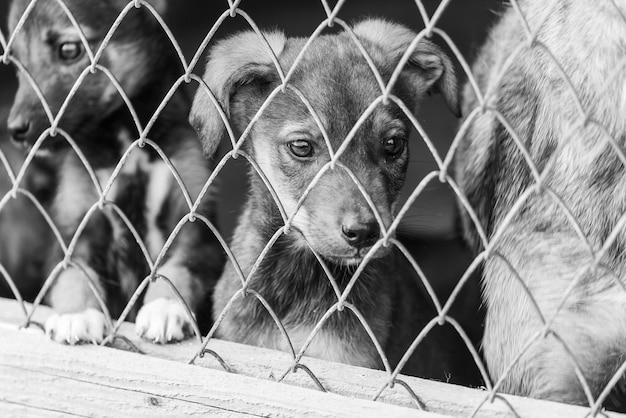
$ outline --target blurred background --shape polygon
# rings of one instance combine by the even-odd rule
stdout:
[[[471,260],[471,256],[462,244],[455,224],[456,212],[454,196],[447,186],[434,180],[418,198],[403,222],[403,228],[412,237],[409,243],[414,253],[419,254],[418,261],[441,295],[448,294]],[[481,43],[501,7],[502,0],[452,0],[443,14],[438,26],[447,33],[470,64],[474,53]],[[326,16],[320,0],[243,0],[239,7],[248,13],[261,29],[281,28],[290,36],[309,36]],[[183,0],[172,2],[165,17],[188,61],[192,56],[217,19],[229,6],[226,0]],[[365,17],[385,17],[418,31],[424,27],[415,0],[347,0],[337,16],[350,23]],[[238,159],[229,162],[219,177],[224,186],[220,193],[219,222],[224,235],[228,240],[235,225],[247,191],[244,160]],[[454,136],[459,121],[447,109],[440,98],[436,96],[426,100],[417,116],[443,158]],[[0,64],[0,145],[17,171],[22,157],[9,143],[5,128],[6,118],[17,87],[15,71],[12,67]],[[411,159],[403,199],[404,201],[426,174],[437,168],[433,157],[415,133],[411,145]],[[0,219],[0,234],[5,238],[9,232],[26,237],[31,220],[39,216],[29,202],[7,205]],[[21,248],[18,240],[1,238],[0,243],[0,254],[15,251],[31,251],[35,260],[44,250],[24,243]],[[218,39],[239,30],[250,29],[248,24],[242,17],[226,18],[213,39]],[[10,181],[0,164],[0,199],[10,189]],[[0,6],[0,27],[7,38],[6,28],[8,1],[1,1]],[[431,16],[441,1],[425,0],[423,4]],[[0,295],[10,295],[4,281],[0,280]],[[204,64],[203,58],[194,72],[202,75]],[[445,42],[436,35],[432,40],[445,48]],[[223,144],[221,155],[229,149],[230,144]],[[31,298],[34,290],[25,291],[25,297]],[[464,80],[462,69],[458,67],[459,73]],[[337,2],[330,1],[332,7]]]
[[[320,0],[243,0],[239,7],[250,15],[261,29],[281,28],[290,36],[309,36],[326,16]],[[489,0],[452,0],[447,8],[438,26],[447,32],[466,59],[470,59],[475,49],[481,43],[501,1]],[[172,3],[165,17],[184,53],[189,61],[216,20],[228,7],[227,0],[183,0]],[[445,186],[434,181],[419,198],[405,220],[405,228],[419,235],[449,236],[454,233],[453,197]],[[424,27],[415,0],[347,0],[337,16],[349,22],[368,17],[385,17],[418,30]],[[443,157],[448,148],[456,130],[458,120],[451,115],[439,97],[428,98],[417,117]],[[237,191],[246,191],[245,178],[242,174],[243,161],[232,161],[221,177],[229,186],[223,197],[220,220],[227,237],[235,224],[243,195]],[[436,168],[435,162],[423,143],[416,139],[411,142],[411,164],[405,191],[406,197],[426,174]],[[10,66],[0,65],[0,110],[0,127],[6,123],[6,108],[11,105],[16,88],[15,70]],[[247,23],[241,16],[227,19],[215,35],[218,39],[239,30],[250,29]],[[8,1],[2,1],[0,5],[0,17],[3,33],[7,34],[6,26]],[[424,4],[431,16],[441,1],[425,0]],[[202,59],[194,72],[201,75],[205,63]],[[434,41],[445,47],[444,42],[435,35]],[[4,135],[0,140],[4,148],[8,136]]]

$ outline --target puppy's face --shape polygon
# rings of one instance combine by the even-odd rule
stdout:
[[[357,264],[381,236],[382,227],[387,228],[392,222],[398,194],[404,183],[408,159],[408,138],[411,128],[406,117],[395,104],[379,105],[359,127],[333,169],[327,166],[331,159],[328,145],[320,128],[306,106],[293,90],[289,89],[276,96],[254,126],[248,147],[274,189],[288,217],[294,216],[292,225],[302,233],[293,233],[296,244],[305,246],[307,241],[314,250],[327,259],[344,264]],[[290,84],[306,97],[319,118],[334,152],[340,148],[361,116],[382,92],[369,66],[355,47],[336,37],[325,37],[315,44],[300,64]],[[241,131],[261,105],[266,93],[278,85],[278,80],[273,80],[263,86],[244,87],[232,102],[232,121]],[[315,185],[298,208],[298,202],[321,170],[326,170],[316,181]],[[383,256],[387,250],[380,249],[374,256]],[[374,207],[368,204],[365,195],[369,196]],[[283,53],[289,60],[290,50]],[[362,186],[361,191],[352,174]]]
[[[287,215],[303,236],[293,233],[296,245],[309,245],[324,258],[343,264],[357,264],[379,239],[383,229],[392,223],[399,191],[404,183],[408,159],[407,140],[410,128],[408,118],[391,99],[388,104],[379,103],[370,113],[370,107],[382,94],[381,87],[353,37],[346,33],[316,37],[293,67],[306,42],[303,38],[286,38],[281,32],[265,33],[264,37],[285,71],[295,68],[287,86],[266,103],[267,99],[282,83],[265,43],[254,32],[244,32],[216,44],[211,51],[204,79],[223,108],[237,137],[255,120],[244,146],[251,153],[274,190]],[[391,92],[410,109],[415,109],[419,99],[431,92],[440,92],[453,112],[458,113],[458,88],[453,66],[447,56],[431,42],[422,40],[411,49],[407,62],[399,71]],[[384,83],[388,83],[402,57],[418,34],[402,26],[382,20],[365,20],[354,27],[354,34],[368,52]],[[207,154],[213,153],[224,134],[224,124],[209,95],[201,88],[196,95],[190,117],[191,124],[198,130]],[[374,256],[382,256],[387,251],[382,247]],[[305,102],[309,103],[320,123],[318,123]],[[332,157],[343,146],[340,156]],[[294,90],[303,94],[304,102]],[[262,107],[260,118],[254,117]],[[335,167],[328,164],[334,157]],[[304,194],[313,182],[310,193]]]
[[[85,45],[81,41],[79,31],[56,1],[38,1],[15,38],[11,53],[23,66],[25,70],[17,70],[19,85],[8,121],[8,127],[14,142],[25,148],[31,147],[45,129],[51,125],[40,99],[26,73],[30,74],[40,89],[43,97],[49,104],[52,117],[56,116],[79,77],[90,64]],[[145,41],[147,36],[140,29],[138,13],[131,12],[106,49],[99,63],[108,68],[126,92],[131,97],[139,88],[148,70]],[[71,100],[58,125],[71,135],[88,134],[95,124],[120,106],[124,102],[110,79],[101,72],[87,76]],[[123,1],[113,0],[90,2],[88,7],[80,0],[65,1],[79,23],[91,49],[95,52],[121,9]],[[29,2],[12,1],[9,17],[9,30],[13,33]],[[46,139],[42,150],[51,151],[63,147],[66,141],[57,137]]]

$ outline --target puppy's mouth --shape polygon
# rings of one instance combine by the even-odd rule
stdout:
[[[53,156],[61,150],[65,148],[67,144],[62,139],[48,138],[35,152],[35,156],[42,158],[48,158]],[[26,154],[30,154],[33,150],[34,146],[34,143],[23,142],[11,140],[11,141],[15,147],[21,150]]]
[[[363,257],[359,256],[340,256],[330,255],[323,257],[330,261],[334,264],[348,266],[357,266],[363,261]]]
[[[354,249],[352,253],[344,254],[329,254],[323,255],[323,258],[327,259],[335,264],[349,266],[356,266],[360,264],[364,259],[371,249],[371,247],[367,247],[369,248]],[[371,255],[370,259],[375,259],[383,257],[389,253],[384,247],[380,247],[375,253]]]
[[[41,158],[49,158],[53,156],[55,152],[54,151],[54,150],[48,147],[41,147],[35,152],[35,156]],[[27,152],[29,153],[31,152],[33,147],[29,147]]]

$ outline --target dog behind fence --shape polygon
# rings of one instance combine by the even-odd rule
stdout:
[[[489,99],[501,94],[497,82],[489,86],[485,85],[485,72],[496,67],[489,56],[479,56],[474,73],[450,36],[439,27],[440,21],[455,10],[455,3],[443,0],[432,11],[416,0],[415,14],[421,16],[425,29],[409,36],[407,42],[399,47],[396,66],[378,58],[377,54],[358,26],[350,26],[341,18],[343,9],[350,5],[351,1],[340,1],[333,7],[322,0],[323,19],[311,36],[301,40],[288,60],[283,55],[280,35],[266,33],[259,29],[252,14],[248,14],[246,2],[231,2],[214,21],[206,22],[206,36],[190,60],[186,59],[179,44],[167,25],[160,16],[165,2],[113,0],[94,6],[98,8],[106,4],[118,7],[111,17],[115,24],[108,23],[106,28],[99,34],[101,43],[92,42],[94,34],[82,29],[82,18],[85,14],[69,6],[75,2],[59,0],[32,0],[13,16],[10,32],[0,32],[0,43],[3,53],[3,63],[16,68],[23,84],[20,88],[29,89],[33,100],[41,104],[43,124],[39,133],[30,140],[29,151],[23,164],[13,151],[0,147],[0,157],[9,181],[4,181],[0,203],[0,239],[5,243],[14,227],[20,227],[15,218],[26,223],[28,232],[40,231],[60,248],[60,256],[51,269],[45,272],[41,290],[36,294],[26,286],[32,281],[25,278],[37,275],[14,266],[24,266],[24,257],[30,257],[29,252],[19,250],[13,256],[7,252],[10,248],[0,245],[0,271],[14,296],[21,300],[23,295],[33,299],[35,310],[49,291],[53,291],[64,271],[76,269],[86,292],[94,292],[93,307],[104,312],[102,324],[111,331],[102,343],[108,343],[115,339],[119,326],[125,319],[133,317],[133,311],[142,305],[142,294],[146,288],[160,287],[159,296],[165,295],[172,304],[165,307],[157,305],[149,315],[170,309],[176,310],[175,321],[181,321],[199,338],[198,355],[209,349],[211,338],[225,331],[229,316],[237,313],[237,303],[242,300],[253,301],[255,314],[262,313],[264,325],[273,329],[281,349],[288,351],[293,357],[293,371],[299,366],[305,368],[307,347],[313,348],[325,331],[324,324],[350,311],[356,324],[363,328],[363,341],[370,345],[377,364],[369,364],[385,369],[388,377],[380,383],[380,390],[370,395],[374,398],[397,383],[402,383],[400,374],[411,353],[421,355],[428,337],[439,331],[441,323],[452,330],[457,339],[454,351],[465,364],[469,364],[479,376],[462,383],[479,385],[481,377],[486,390],[483,402],[475,407],[477,412],[502,391],[585,404],[589,404],[592,414],[598,413],[610,391],[616,385],[625,366],[619,359],[609,372],[601,369],[602,379],[589,378],[570,348],[561,328],[553,326],[559,310],[546,317],[534,334],[519,343],[496,374],[492,360],[500,354],[488,350],[487,370],[475,347],[480,332],[472,328],[473,322],[457,312],[468,308],[478,313],[478,308],[469,302],[477,293],[470,287],[484,260],[490,267],[496,261],[507,268],[518,283],[524,283],[524,269],[517,266],[533,258],[518,260],[515,249],[532,241],[536,235],[530,235],[515,245],[511,244],[507,229],[518,212],[523,212],[525,203],[535,194],[548,197],[560,207],[568,223],[575,232],[575,239],[592,247],[591,254],[604,254],[616,239],[622,224],[623,213],[619,213],[603,240],[593,241],[584,223],[577,220],[577,216],[594,215],[577,213],[569,208],[565,192],[554,188],[546,181],[551,162],[541,165],[531,136],[517,124],[531,108],[521,108],[519,120],[511,117],[506,98],[495,104]],[[406,120],[409,128],[416,130],[437,165],[415,187],[393,217],[384,220],[376,199],[381,197],[371,192],[371,185],[352,173],[352,168],[341,156],[360,151],[350,144],[357,143],[359,130],[367,126],[370,115],[393,103]],[[536,67],[524,68],[518,77],[524,77],[530,74],[550,74],[554,83],[566,91],[574,114],[587,124],[592,123],[602,131],[603,126],[586,112],[590,99],[579,92],[576,86],[587,86],[588,80],[578,81],[575,73],[569,73],[572,64],[562,52],[549,49],[559,47],[543,38],[542,29],[553,24],[547,11],[556,10],[563,19],[557,23],[562,24],[571,16],[586,7],[585,19],[592,29],[585,35],[591,38],[602,24],[602,13],[609,9],[622,13],[615,13],[608,33],[618,33],[626,24],[623,16],[624,8],[620,1],[604,0],[599,6],[587,1],[577,10],[570,2],[563,0],[549,2],[552,8],[542,6],[541,19],[533,15],[532,1],[512,1],[503,20],[514,22],[514,35],[507,35],[508,44],[497,47],[495,53],[502,55],[496,80],[506,80],[507,72],[534,60],[520,58],[527,52],[531,54],[541,51],[543,55]],[[367,265],[373,266],[377,264],[376,252],[388,247],[394,248],[400,259],[408,263],[410,272],[428,297],[423,303],[433,305],[433,310],[415,333],[409,335],[410,347],[404,347],[407,356],[400,355],[392,364],[384,352],[374,324],[361,314],[360,306],[351,304],[351,292],[362,292],[358,285],[365,283]],[[465,104],[464,121],[446,153],[441,152],[439,142],[411,112],[414,98],[427,92],[422,91],[409,97],[398,96],[395,89],[404,82],[403,71],[411,62],[411,56],[432,37],[441,39],[468,79],[466,96],[474,95],[473,99]],[[363,200],[362,206],[371,210],[380,233],[363,238],[359,235],[352,240],[362,247],[371,249],[348,270],[350,274],[343,276],[328,263],[328,256],[320,253],[318,246],[306,237],[298,217],[306,208],[306,196],[313,195],[323,187],[325,179],[337,172],[342,172]],[[423,242],[414,238],[408,240],[399,233],[399,222],[437,180],[447,184],[459,201],[465,224],[472,232],[473,240],[479,248],[478,256],[450,273],[456,275],[456,283],[443,292],[434,290],[436,279],[447,266],[435,265],[429,269]],[[311,53],[323,37],[322,32],[330,27],[344,33],[345,42],[354,51],[360,65],[367,69],[367,75],[378,89],[337,138],[333,129],[326,130],[331,124],[313,96],[323,90],[319,85],[307,86],[299,84],[302,76],[299,71],[307,66],[307,52]],[[272,166],[264,156],[248,147],[258,138],[263,127],[267,128],[266,115],[272,115],[276,121],[282,121],[280,112],[276,113],[273,107],[288,95],[293,102],[283,110],[283,117],[296,109],[312,121],[313,127],[320,130],[321,144],[330,156],[322,170],[298,186],[302,193],[289,207],[272,170]],[[213,208],[203,208],[206,202],[216,199],[214,184],[231,161],[242,158],[246,159],[254,179],[251,187],[264,190],[267,195],[263,204],[271,207],[272,219],[267,221],[271,228],[258,245],[257,253],[243,264],[240,248],[251,243],[244,241],[228,245],[213,216]],[[276,257],[289,257],[282,254],[275,255],[271,252],[277,248],[289,254],[290,247],[283,248],[284,241],[294,238],[294,234],[303,234],[308,258],[300,261],[307,269],[319,271],[325,279],[324,284],[332,296],[331,304],[320,305],[313,322],[295,330],[280,310],[282,305],[254,286],[255,273],[268,268],[266,261]],[[29,20],[37,16],[39,4],[55,8],[58,20],[63,18],[69,22],[66,27],[76,36],[71,42],[60,42],[58,52],[73,60],[77,48],[84,51],[84,64],[77,73],[78,79],[68,84],[68,94],[54,99],[52,105],[46,96],[46,84],[33,77],[34,70],[25,65],[25,55],[19,56],[21,35],[29,33]],[[81,234],[89,234],[88,219],[106,210],[116,214],[118,220],[116,228],[123,230],[124,239],[132,244],[134,253],[143,264],[140,276],[129,282],[122,303],[114,308],[107,306],[108,295],[111,291],[92,278],[97,270],[81,262]],[[71,104],[80,99],[80,87],[88,84],[92,73],[107,80],[105,93],[113,98],[123,114],[124,126],[129,128],[121,136],[116,133],[117,139],[122,138],[115,160],[103,165],[81,145],[82,131],[78,130],[73,133],[64,123],[73,110]],[[128,65],[134,58],[126,62],[117,62],[118,69],[108,68],[115,58],[111,55],[120,39],[124,40],[124,26],[135,19],[144,24],[148,21],[162,42],[151,52],[167,47],[171,53],[165,54],[170,60],[157,76],[165,76],[156,95],[149,101],[153,108],[142,109],[142,97],[135,96],[136,87],[132,82],[138,78],[115,78],[115,71],[123,75],[132,74]],[[120,181],[130,174],[135,175],[140,172],[155,176],[155,182],[166,181],[176,193],[176,210],[170,211],[169,226],[160,240],[152,241],[148,238],[148,226],[138,228],[119,206],[119,201],[115,201],[116,192],[122,187]],[[553,338],[563,345],[562,355],[574,363],[572,375],[581,395],[575,399],[552,393],[526,392],[510,384],[508,379],[514,378],[520,360],[533,344],[539,344],[547,338]],[[59,216],[51,206],[48,180],[60,174],[34,155],[55,143],[62,143],[72,157],[74,166],[80,167],[80,178],[86,179],[85,188],[92,197],[84,212],[77,217],[69,234],[65,233],[64,225],[59,225]],[[507,138],[506,146],[517,162],[515,166],[503,171],[497,179],[489,178],[481,182],[458,169],[456,179],[450,175],[454,157],[473,155],[467,147],[474,129],[496,126]],[[188,147],[159,141],[159,134],[172,126],[163,127],[162,122],[174,113],[178,119],[185,110],[184,88],[187,83],[198,84],[198,97],[202,97],[203,105],[193,111],[196,122],[212,117],[211,123],[219,126],[217,137],[214,131],[203,132],[205,152],[215,150],[217,141],[222,134],[229,147],[217,157],[212,172],[199,157],[201,151],[190,141]],[[199,325],[195,317],[204,285],[180,287],[179,277],[211,270],[209,282],[219,275],[216,265],[219,258],[222,250],[226,259],[226,267],[232,278],[227,297],[223,298],[215,309],[214,324]],[[477,193],[468,186],[468,178],[480,190],[496,186],[497,182],[524,172],[529,172],[526,184],[501,191],[485,204],[476,202]],[[252,28],[239,43],[226,46],[217,40],[220,26],[234,18],[239,18]],[[246,51],[235,56],[235,62],[225,61],[216,70],[209,59],[209,71],[203,79],[196,74],[202,69],[198,67],[202,55],[211,50],[213,60],[218,60],[219,45],[229,53],[242,46]],[[266,90],[255,106],[250,107],[250,102],[219,91],[230,82],[229,88],[242,89],[249,93],[254,89]],[[620,284],[615,264],[607,264],[595,256],[588,260],[581,256],[577,261],[604,269],[614,276],[611,283]],[[197,264],[184,270],[168,267],[171,260],[179,261],[184,254],[200,254]],[[526,285],[509,303],[513,308],[522,296],[535,306],[542,298]],[[377,39],[396,40],[401,36],[392,27],[382,25]],[[506,200],[499,218],[499,226],[488,226],[493,206],[501,208],[499,199]],[[428,55],[421,64],[420,77],[428,78],[428,73],[438,64]],[[477,169],[482,159],[492,154],[488,150],[465,160],[470,169]],[[164,342],[169,339],[179,339],[183,336],[165,331],[162,335],[158,332],[148,332],[150,338]],[[622,155],[620,142],[613,137],[606,142],[615,152],[619,161],[626,161]],[[301,152],[304,159],[309,145],[298,136],[295,153]],[[576,287],[572,283],[558,298],[566,302]],[[451,100],[451,87],[442,82],[437,89]],[[178,160],[172,150],[177,147],[185,148],[188,152],[183,159]],[[259,83],[257,78],[260,64],[271,74]],[[25,235],[20,237],[29,242],[46,243],[44,235],[29,238]],[[523,318],[515,323],[504,324],[512,335],[516,333],[516,325],[525,323]],[[329,48],[325,53],[318,53],[317,60],[322,63],[331,56]],[[504,252],[497,246],[501,242],[508,243],[514,252]],[[261,213],[258,208],[249,208],[243,219]],[[15,123],[11,128],[14,137],[24,134]],[[247,67],[250,59],[260,54],[263,60]],[[485,115],[492,115],[491,125],[480,125]],[[138,329],[146,333],[152,326],[149,320]],[[314,380],[323,387],[323,379],[308,370]],[[409,388],[406,393],[419,397],[419,388]],[[545,86],[532,94],[543,95],[551,87]],[[318,69],[314,65],[305,71],[305,75],[312,75]],[[228,353],[208,351],[222,360]],[[157,193],[159,203],[168,202],[168,197]],[[548,147],[551,155],[558,155],[559,147]],[[617,60],[615,74],[619,74],[623,60]],[[619,79],[618,75],[608,78],[607,86]],[[485,167],[492,169],[497,163],[490,159]],[[199,228],[200,232],[188,234],[188,228]],[[50,326],[60,336],[59,327],[56,323]],[[149,223],[158,221],[157,217],[141,221]],[[230,109],[228,103],[230,99],[238,108]],[[395,48],[388,45],[383,50],[387,53]],[[494,303],[487,299],[487,312]],[[543,319],[542,305],[536,310]],[[518,91],[520,96],[525,97],[531,93]],[[101,175],[103,166],[108,170],[106,176]],[[301,169],[293,175],[304,177]],[[24,319],[27,323],[32,315],[31,311]],[[599,24],[589,17],[598,16]],[[608,136],[620,136],[609,130]],[[17,241],[16,249],[25,247]],[[542,253],[547,257],[552,255],[547,250]],[[198,167],[196,171],[188,170],[190,166]],[[597,163],[602,167],[606,162],[601,160]],[[232,74],[241,78],[233,81]],[[573,172],[570,176],[586,174]],[[84,102],[93,107],[95,102]],[[398,315],[409,315],[406,310]],[[382,299],[372,301],[373,306]],[[342,198],[338,193],[334,200]],[[35,259],[31,267],[38,265]],[[285,274],[294,274],[290,269]],[[585,357],[594,354],[585,352]],[[446,376],[437,376],[443,381]],[[246,120],[237,125],[239,119]],[[487,270],[487,280],[491,270]],[[145,193],[150,194],[149,186]]]

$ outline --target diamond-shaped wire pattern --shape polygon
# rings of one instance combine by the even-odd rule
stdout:
[[[225,9],[212,25],[191,60],[187,61],[174,35],[152,5],[144,0],[129,1],[97,49],[93,50],[74,15],[62,0],[55,0],[78,30],[91,63],[80,75],[58,112],[54,115],[37,82],[26,67],[12,55],[12,47],[39,0],[32,0],[12,34],[0,34],[3,64],[13,66],[28,80],[42,104],[51,125],[41,134],[18,173],[11,167],[8,157],[0,149],[0,161],[13,187],[0,199],[0,211],[12,200],[21,195],[31,201],[44,218],[65,257],[50,274],[35,300],[33,311],[28,312],[15,283],[19,278],[11,276],[1,263],[0,272],[24,308],[25,323],[30,319],[60,271],[72,267],[82,270],[86,279],[90,280],[85,268],[73,259],[78,239],[94,213],[108,207],[120,217],[137,242],[150,271],[137,288],[118,318],[111,318],[96,283],[89,284],[98,299],[112,332],[104,343],[110,342],[151,280],[165,280],[192,319],[193,315],[172,282],[156,271],[185,223],[202,222],[214,234],[240,279],[241,287],[231,298],[207,335],[199,339],[197,355],[211,354],[228,370],[221,354],[209,348],[210,340],[236,300],[243,298],[256,298],[276,324],[293,359],[292,365],[279,377],[281,381],[291,372],[304,371],[321,390],[325,390],[322,376],[317,376],[302,360],[307,348],[329,318],[343,310],[351,311],[369,335],[379,355],[387,376],[376,393],[367,394],[374,400],[398,383],[421,408],[420,393],[398,377],[405,363],[432,328],[449,323],[461,338],[482,376],[486,389],[483,401],[474,407],[477,415],[485,403],[501,400],[512,408],[500,394],[508,376],[528,350],[547,338],[554,338],[571,360],[592,415],[599,413],[605,400],[626,369],[625,361],[601,389],[592,386],[585,377],[583,368],[563,337],[553,327],[562,308],[588,272],[600,269],[608,272],[623,289],[619,276],[604,260],[626,222],[626,213],[619,217],[602,243],[591,242],[566,199],[555,192],[546,179],[556,157],[539,168],[532,159],[528,138],[520,137],[501,110],[491,105],[492,91],[481,91],[470,66],[448,34],[436,26],[446,11],[455,7],[450,0],[443,0],[431,16],[420,0],[415,0],[416,12],[426,27],[416,35],[386,84],[367,49],[354,33],[353,28],[339,17],[346,0],[339,0],[333,8],[326,0],[320,2],[326,17],[312,34],[290,68],[282,68],[267,36],[246,12],[245,2],[229,0]],[[323,175],[330,170],[343,170],[354,182],[382,228],[382,236],[364,258],[343,290],[320,256],[311,249],[326,273],[338,300],[323,315],[299,349],[292,342],[278,314],[262,294],[250,288],[250,281],[266,254],[283,234],[298,233],[293,227],[295,215]],[[371,197],[354,173],[340,161],[359,130],[378,105],[395,102],[422,138],[438,168],[426,175],[399,210],[392,224],[386,228]],[[457,297],[470,278],[487,260],[497,260],[510,271],[543,325],[519,350],[495,381],[487,374],[487,368],[464,329],[449,313]],[[525,204],[537,194],[549,200],[559,209],[576,235],[588,250],[590,263],[569,285],[557,310],[546,317],[525,280],[507,254],[501,254],[498,244],[507,238],[507,230]],[[374,75],[380,88],[380,94],[359,118],[338,149],[332,149],[327,132],[309,99],[290,82],[311,43],[328,28],[339,28],[348,33]],[[306,188],[293,214],[289,216],[257,161],[242,149],[256,123],[275,97],[288,89],[299,98],[315,120],[327,144],[330,160]],[[382,246],[395,246],[415,270],[428,292],[437,313],[435,317],[429,319],[397,367],[392,367],[372,329],[358,307],[347,301],[350,293],[367,265]],[[441,302],[410,251],[394,236],[400,222],[428,186],[436,181],[448,184],[457,197],[469,223],[472,223],[482,249],[459,280],[447,300]],[[245,20],[266,46],[281,82],[269,95],[241,136],[236,137],[216,94],[197,73],[199,59],[215,43],[216,34],[224,22],[236,16]],[[445,42],[462,68],[475,95],[477,106],[468,111],[447,153],[441,154],[422,125],[403,101],[391,92],[418,42],[436,35]],[[488,231],[460,185],[450,172],[455,154],[462,151],[465,135],[479,116],[490,112],[507,132],[530,172],[533,181],[516,199],[493,231]],[[277,230],[246,276],[233,253],[215,225],[198,211],[201,202],[208,197],[217,178],[228,162],[239,157],[246,159],[264,182],[281,213],[283,226]],[[144,127],[129,98],[112,72],[100,63],[104,51],[125,18],[137,8],[145,8],[153,15],[169,39],[182,65],[182,72]],[[185,183],[164,151],[150,139],[151,129],[176,91],[185,83],[198,83],[198,94],[205,94],[223,120],[232,149],[221,158],[198,196],[193,199]],[[154,149],[171,172],[183,194],[188,213],[179,221],[154,260],[136,228],[114,202],[106,199],[116,179],[135,149],[144,147]],[[134,140],[129,145],[106,184],[102,187],[95,171],[75,140],[58,125],[74,95],[90,74],[101,73],[107,77],[128,108],[137,130]],[[53,137],[61,137],[69,144],[89,175],[98,200],[87,212],[70,242],[66,243],[50,215],[24,183],[36,152],[44,142]],[[603,131],[608,145],[622,163],[626,165],[626,157],[618,140],[592,116],[592,105],[579,97],[567,69],[538,37],[543,25],[530,25],[516,0],[512,0],[511,5],[523,25],[525,41],[509,53],[499,78],[505,76],[523,50],[533,48],[542,53],[552,65],[557,78],[569,88],[572,102],[579,111],[578,119],[566,136],[583,127],[594,126]],[[606,82],[606,89],[612,89],[626,62],[625,58]],[[613,0],[604,0],[608,4],[620,10]],[[200,335],[198,325],[192,320],[196,335]]]

